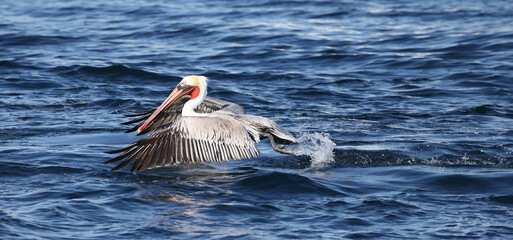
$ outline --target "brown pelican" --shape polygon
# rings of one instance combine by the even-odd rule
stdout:
[[[280,127],[270,119],[258,116],[246,115],[244,110],[240,105],[219,99],[207,97],[207,78],[202,76],[189,76],[182,79],[168,97],[159,107],[127,116],[138,118],[122,124],[140,123],[126,132],[138,131],[139,135],[151,132],[149,135],[128,146],[108,153],[120,155],[103,163],[105,164],[124,160],[111,170],[114,171],[123,168],[133,162],[131,170],[133,172],[167,165],[183,163],[218,162],[229,160],[253,158],[259,155],[254,143],[268,137],[274,150],[286,154],[294,154],[294,152],[286,150],[283,144],[296,143],[296,139],[288,132]]]

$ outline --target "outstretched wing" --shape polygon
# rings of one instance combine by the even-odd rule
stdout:
[[[109,153],[122,153],[118,156],[104,163],[123,161],[111,170],[114,171],[122,168],[133,162],[131,171],[140,171],[156,167],[180,163],[219,162],[224,161],[257,157],[259,155],[254,142],[245,126],[237,120],[227,117],[187,117],[175,116],[170,122],[154,129],[152,133],[129,146]]]
[[[138,135],[144,134],[154,130],[158,127],[162,125],[170,122],[181,116],[182,109],[184,105],[190,98],[190,96],[185,96],[179,99],[168,108],[162,112],[142,131]],[[245,113],[244,109],[239,105],[231,102],[211,97],[207,97],[195,110],[196,112],[201,113],[211,113],[223,109],[234,113],[241,114]],[[138,117],[134,119],[127,122],[121,123],[124,125],[128,125],[138,123],[138,124],[126,131],[127,133],[136,131],[140,126],[142,126],[146,119],[152,115],[156,108],[143,111],[132,114],[124,115],[130,117]]]

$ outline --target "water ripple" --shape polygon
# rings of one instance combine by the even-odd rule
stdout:
[[[0,166],[0,239],[62,238],[85,239],[106,238],[156,239],[165,238],[326,238],[416,238],[420,236],[435,238],[507,238],[513,234],[511,226],[513,147],[512,72],[512,10],[508,1],[449,1],[395,2],[277,1],[259,0],[248,2],[198,1],[87,1],[78,0],[48,3],[6,0],[0,7],[0,108]],[[250,114],[269,117],[296,135],[325,133],[325,148],[308,150],[309,156],[285,156],[274,152],[265,140],[258,145],[261,157],[217,164],[177,165],[133,174],[126,171],[112,172],[102,163],[110,157],[102,152],[139,140],[138,136],[125,134],[123,113],[157,107],[184,75],[204,75],[210,78],[209,95],[238,103]],[[313,167],[320,157],[325,160],[322,168]]]

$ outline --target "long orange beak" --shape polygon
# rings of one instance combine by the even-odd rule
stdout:
[[[139,127],[137,131],[139,133],[145,129],[158,115],[160,113],[165,110],[172,104],[177,100],[186,95],[190,92],[190,86],[185,85],[187,86],[177,86],[171,93],[167,98],[153,113],[144,123],[141,127]]]

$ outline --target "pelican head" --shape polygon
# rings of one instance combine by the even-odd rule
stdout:
[[[176,101],[182,97],[188,95],[191,97],[190,99],[184,107],[182,114],[184,115],[193,111],[193,109],[197,106],[203,101],[206,96],[207,84],[207,78],[203,76],[190,75],[190,76],[184,77],[167,98],[153,113],[144,123],[141,127],[137,128],[139,133],[145,129],[153,120],[160,113],[164,111]]]

